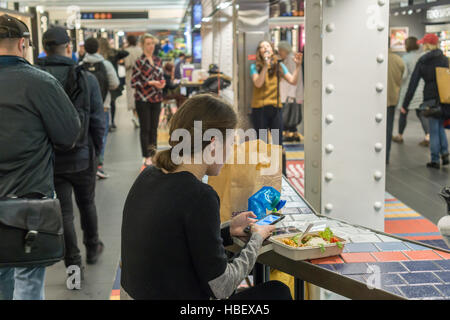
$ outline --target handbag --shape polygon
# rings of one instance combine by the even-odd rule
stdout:
[[[62,216],[59,200],[46,198],[38,199],[34,199],[11,197],[0,198],[0,267],[12,267],[49,266],[63,259],[65,253]]]
[[[290,128],[295,127],[299,124],[301,123],[302,119],[301,109],[299,103],[298,105],[294,98],[290,101],[288,97],[282,109],[283,124],[284,128]]]
[[[419,109],[424,117],[442,118],[442,109],[440,104],[437,100],[433,99],[432,100],[428,100],[423,102],[419,107]]]
[[[438,67],[436,69],[436,78],[438,89],[441,104],[450,104],[450,68]]]

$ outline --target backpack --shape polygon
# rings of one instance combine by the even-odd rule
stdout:
[[[100,87],[103,101],[105,101],[109,88],[107,73],[106,68],[103,62],[101,60],[100,62],[92,63],[85,62],[81,65],[84,69],[85,70],[91,73],[96,77]]]
[[[64,90],[74,106],[79,116],[81,127],[80,132],[75,144],[74,148],[78,148],[86,146],[88,142],[90,111],[90,92],[87,78],[84,70],[79,66],[74,66],[69,69],[65,82],[60,84],[63,86]],[[40,69],[53,75],[54,73],[53,67],[57,67],[59,66],[45,65],[39,65]]]

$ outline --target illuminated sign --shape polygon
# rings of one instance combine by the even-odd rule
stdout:
[[[149,15],[147,11],[143,12],[81,12],[81,19],[84,20],[99,20],[120,19],[148,19]]]

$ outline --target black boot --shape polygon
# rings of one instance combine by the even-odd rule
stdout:
[[[447,207],[447,214],[449,214],[450,216],[450,187],[444,187],[441,191],[440,195],[446,203]]]
[[[440,164],[438,163],[432,162],[430,162],[426,164],[427,168],[441,169],[440,168]]]
[[[86,247],[87,251],[86,252],[86,260],[87,264],[95,264],[102,253],[104,248],[104,245],[100,240],[97,245],[93,247]]]
[[[448,165],[449,165],[449,154],[445,155],[443,155],[442,158],[442,164],[443,166]]]

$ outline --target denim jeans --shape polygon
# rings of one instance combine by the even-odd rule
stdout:
[[[443,155],[448,155],[448,143],[447,138],[443,124],[443,120],[430,117],[429,120],[430,140],[431,158],[431,162],[440,163],[440,155],[445,156]]]
[[[0,268],[0,300],[44,300],[45,269],[45,267],[32,267],[28,268]]]
[[[390,158],[390,154],[391,144],[393,131],[395,112],[395,106],[388,106],[387,110],[386,119],[386,163],[389,163]]]

